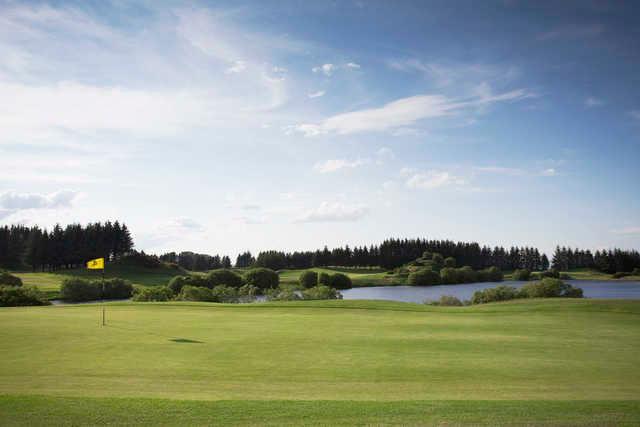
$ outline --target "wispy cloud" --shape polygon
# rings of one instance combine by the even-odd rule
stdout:
[[[315,73],[321,73],[325,75],[326,76],[331,76],[336,69],[337,68],[334,64],[328,63],[327,63],[320,66],[313,67],[312,70]]]
[[[630,226],[632,227],[627,227],[619,229],[616,229],[612,230],[613,233],[623,235],[635,235],[640,234],[640,226]]]
[[[345,135],[363,132],[376,132],[392,130],[412,125],[422,120],[449,116],[471,110],[485,107],[500,102],[521,100],[533,96],[530,92],[522,89],[496,94],[487,90],[485,85],[485,89],[477,93],[471,98],[463,99],[451,99],[442,95],[419,95],[400,99],[386,104],[381,107],[361,110],[336,115],[328,118],[318,123],[309,123],[296,125],[292,128],[308,137],[329,134]]]
[[[587,97],[584,102],[585,107],[590,108],[598,107],[603,105],[604,103],[601,99],[594,97]]]
[[[294,220],[294,222],[302,223],[323,222],[350,222],[357,221],[363,218],[369,213],[369,209],[366,205],[360,204],[352,204],[352,205],[340,202],[323,202],[317,207],[306,212]]]
[[[231,67],[227,68],[225,72],[228,73],[238,73],[242,72],[247,69],[246,68],[246,63],[243,61],[234,61],[233,65]]]
[[[319,162],[314,165],[314,171],[321,173],[330,173],[338,171],[342,169],[353,169],[370,163],[372,161],[366,158],[362,159],[361,158],[351,161],[344,159],[333,159],[327,160],[323,162]]]
[[[321,97],[325,95],[325,91],[323,90],[322,90],[315,92],[307,94],[308,98],[316,98]]]
[[[0,219],[22,212],[39,212],[43,210],[63,209],[72,207],[75,201],[80,197],[80,193],[70,190],[62,190],[46,194],[32,193],[24,193],[13,191],[7,191],[0,194]]]
[[[416,171],[409,169],[405,169],[400,173],[406,176],[405,184],[408,188],[417,189],[425,189],[429,190],[447,186],[462,186],[466,184],[465,180],[452,174],[451,172],[438,170],[422,171]]]
[[[494,166],[482,166],[480,167],[474,167],[474,170],[479,172],[486,173],[505,175],[515,176],[519,176],[526,175],[527,171],[519,168],[515,168]]]

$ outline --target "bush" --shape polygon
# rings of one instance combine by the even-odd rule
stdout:
[[[169,287],[165,286],[155,286],[153,287],[141,287],[135,288],[132,300],[138,302],[148,302],[157,301],[159,302],[172,300],[173,296],[173,291]]]
[[[213,302],[213,297],[212,290],[206,287],[202,287],[189,285],[184,285],[176,299],[182,301],[198,301]]]
[[[440,270],[440,276],[442,285],[443,284],[455,284],[460,283],[459,277],[457,269],[448,267],[447,267]]]
[[[469,266],[465,266],[459,269],[458,270],[458,276],[459,280],[463,283],[473,283],[478,281],[478,276],[476,272]]]
[[[291,301],[300,300],[301,297],[293,286],[287,285],[281,285],[276,288],[267,290],[266,294],[268,301]]]
[[[1,286],[0,287],[0,306],[4,307],[19,306],[36,306],[49,305],[50,303],[42,293],[37,288],[33,287],[2,286]]]
[[[302,298],[306,300],[321,300],[338,299],[342,299],[342,296],[339,291],[334,288],[322,285],[316,286],[302,291]]]
[[[318,273],[314,271],[309,271],[309,270],[302,273],[299,278],[299,283],[302,288],[310,288],[316,286],[318,283]]]
[[[527,281],[530,279],[531,275],[531,271],[526,269],[516,269],[513,273],[513,280],[520,281]]]
[[[260,291],[257,287],[250,285],[244,285],[237,289],[238,298],[238,302],[245,303],[255,301],[257,295],[259,295]]]
[[[345,274],[340,273],[336,273],[330,276],[330,282],[329,286],[336,289],[348,289],[352,288],[352,282],[350,277]]]
[[[230,270],[226,269],[219,269],[208,273],[205,279],[207,286],[212,288],[219,285],[224,285],[229,286],[234,288],[238,288],[242,286],[243,282],[242,277]]]
[[[6,271],[2,270],[0,270],[0,286],[4,285],[6,286],[19,287],[23,285],[22,280],[18,277],[13,275]]]
[[[482,275],[484,276],[483,281],[499,282],[503,280],[504,276],[502,272],[498,267],[493,266],[481,271]]]
[[[455,258],[451,257],[446,257],[448,258],[444,259],[444,267],[453,268],[457,267],[456,266],[456,262]]]
[[[431,286],[440,284],[440,276],[438,273],[428,269],[419,269],[409,274],[408,279],[408,284],[414,286]]]
[[[567,273],[560,273],[559,275],[559,279],[564,280],[570,280],[573,278]]]
[[[573,287],[570,285],[563,282],[559,279],[549,278],[545,278],[538,282],[528,284],[522,287],[519,292],[521,298],[542,298],[567,297],[582,298],[582,289]]]
[[[434,271],[435,270],[440,270],[444,264],[444,260],[441,254],[437,253],[434,253],[431,258]]]
[[[532,272],[529,280],[540,280],[542,277],[540,272]]]
[[[68,278],[62,281],[60,292],[60,298],[63,300],[77,302],[97,300],[101,298],[101,284],[81,278]]]
[[[424,303],[429,305],[440,306],[462,306],[464,305],[462,301],[460,301],[457,297],[446,295],[442,295],[439,300],[435,301],[425,301]]]
[[[211,291],[212,301],[222,303],[238,303],[238,292],[236,288],[228,286],[223,285],[219,285],[214,287]]]
[[[329,274],[325,272],[321,272],[319,275],[318,280],[318,284],[328,286],[332,285],[331,284],[331,278]]]
[[[181,290],[184,286],[189,284],[189,277],[187,276],[176,276],[172,278],[171,278],[168,284],[168,287],[173,293],[175,295],[179,294]]]
[[[94,281],[100,288],[102,292],[102,298],[109,299],[123,299],[131,297],[134,289],[132,284],[128,281],[118,278],[113,278],[109,279],[104,279],[104,289],[101,281]]]
[[[550,269],[550,270],[543,271],[538,274],[540,274],[540,278],[554,278],[558,279],[560,278],[560,274],[559,270],[554,269]]]
[[[269,289],[277,288],[279,283],[279,278],[278,274],[274,271],[270,269],[266,268],[255,268],[247,271],[244,276],[244,280],[246,284],[253,286],[263,291]]]
[[[636,276],[640,276],[640,267],[637,267],[633,269],[632,274],[632,275]]]
[[[475,292],[471,300],[472,304],[478,304],[501,301],[504,301],[518,298],[519,294],[516,288],[509,286],[502,285],[494,288],[489,288]]]

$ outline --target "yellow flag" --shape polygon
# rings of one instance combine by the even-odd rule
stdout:
[[[104,269],[104,258],[98,258],[88,261],[86,265],[88,269]]]

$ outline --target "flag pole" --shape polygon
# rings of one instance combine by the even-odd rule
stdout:
[[[105,266],[103,263],[102,274],[102,290],[101,294],[102,306],[102,326],[105,326],[105,309],[104,300],[105,280]]]

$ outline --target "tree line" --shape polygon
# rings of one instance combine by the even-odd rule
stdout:
[[[133,242],[130,232],[124,223],[108,221],[104,223],[99,222],[90,223],[85,226],[78,224],[70,224],[63,228],[59,225],[54,226],[51,230],[43,229],[37,226],[28,227],[21,225],[4,226],[0,227],[0,268],[17,269],[29,268],[33,270],[50,271],[66,268],[75,268],[83,265],[87,260],[102,257],[109,260],[117,259],[133,250]]]
[[[196,253],[189,251],[184,251],[179,253],[173,252],[166,253],[159,256],[161,261],[173,263],[178,265],[184,269],[194,271],[205,271],[223,268],[231,268],[232,265],[230,257],[226,255],[212,255]]]
[[[637,268],[640,268],[640,253],[635,250],[624,250],[618,249],[597,251],[593,253],[589,250],[567,248],[557,246],[552,259],[552,268],[564,271],[577,268],[592,268],[607,273],[626,272],[630,272]]]
[[[460,265],[468,265],[475,269],[481,269],[495,266],[503,270],[510,270],[521,268],[532,270],[545,270],[549,268],[549,261],[546,255],[541,253],[537,248],[527,247],[513,247],[509,248],[481,246],[474,242],[457,242],[446,240],[407,239],[389,239],[378,245],[334,248],[330,250],[325,246],[322,250],[298,252],[266,251],[260,252],[252,264],[277,270],[287,268],[296,269],[329,266],[396,268],[420,257],[426,251],[440,254],[444,257],[454,257]],[[253,257],[249,251],[239,256],[236,266],[245,266]]]

